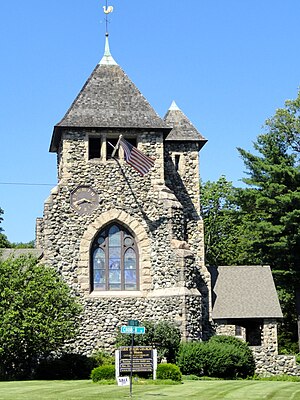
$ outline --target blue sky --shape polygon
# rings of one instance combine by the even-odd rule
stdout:
[[[237,186],[243,175],[244,167],[235,147],[252,150],[252,143],[261,131],[265,119],[273,115],[276,109],[283,106],[286,99],[296,97],[300,81],[299,22],[300,0],[163,0],[159,2],[151,0],[112,0],[107,3],[114,6],[109,25],[111,53],[115,59],[163,118],[173,99],[208,141],[201,153],[201,175],[204,180],[217,180],[222,173]],[[43,215],[43,203],[56,183],[56,155],[48,152],[53,127],[63,116],[103,54],[105,27],[102,7],[106,0],[53,0],[48,2],[35,0],[11,0],[1,2],[0,47],[1,54],[0,73],[1,84],[0,95],[0,207],[5,211],[2,226],[10,241],[23,242],[35,239],[35,218]],[[51,184],[49,186],[2,185],[13,182]]]

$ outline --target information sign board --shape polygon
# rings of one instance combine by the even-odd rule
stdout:
[[[120,347],[119,356],[120,358],[119,363],[120,373],[125,372],[131,372],[131,361],[132,363],[132,372],[153,372],[153,350],[151,346],[134,346],[133,348],[129,346]]]

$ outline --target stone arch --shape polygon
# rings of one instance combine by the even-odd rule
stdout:
[[[149,290],[151,282],[150,270],[151,266],[150,251],[150,242],[146,231],[140,222],[136,218],[121,210],[112,209],[103,213],[90,223],[83,235],[80,244],[80,256],[78,274],[78,280],[82,290],[83,290],[86,295],[90,295],[90,249],[93,241],[98,232],[108,224],[116,222],[127,228],[134,234],[139,253],[140,292],[145,292]],[[93,295],[98,296],[115,296],[117,292],[92,292]],[[118,292],[118,294],[126,295],[127,296],[132,295],[136,292]]]

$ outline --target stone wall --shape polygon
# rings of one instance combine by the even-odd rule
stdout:
[[[243,327],[241,327],[241,335],[236,335],[236,325],[230,324],[221,324],[217,323],[219,324],[215,324],[215,332],[217,335],[221,335],[234,336],[245,341],[246,341],[246,329]]]
[[[252,352],[253,351],[256,367],[255,373],[262,376],[282,375],[287,374],[287,375],[300,376],[300,366],[296,363],[295,356],[289,355],[279,355],[272,352],[268,352],[264,347],[261,346],[257,347],[251,347]]]
[[[113,344],[117,329],[129,319],[148,320],[172,320],[180,327],[183,337],[187,339],[201,339],[203,335],[203,320],[208,318],[209,310],[207,280],[203,254],[203,226],[199,214],[199,197],[196,201],[199,182],[198,170],[195,166],[198,160],[191,151],[191,160],[186,148],[185,152],[187,181],[181,183],[181,189],[177,187],[177,194],[165,185],[164,176],[168,174],[163,154],[164,146],[162,133],[154,132],[138,133],[139,148],[155,159],[155,168],[143,178],[123,160],[88,159],[88,136],[90,132],[64,131],[58,158],[58,185],[52,191],[45,203],[43,222],[39,221],[39,235],[44,251],[44,261],[58,270],[74,292],[80,296],[84,307],[80,334],[72,346],[76,350],[87,354],[99,348],[108,348]],[[139,291],[93,291],[90,282],[90,248],[94,238],[105,225],[114,221],[120,224],[130,231],[135,238],[138,247],[140,267],[140,280]],[[71,193],[80,185],[90,186],[99,194],[99,205],[90,213],[85,215],[77,213],[70,204]],[[185,198],[180,198],[179,193],[186,191]]]
[[[200,187],[199,164],[199,146],[197,142],[167,141],[164,148],[165,166],[165,178],[166,184],[175,195],[183,208],[184,228],[184,239],[188,242],[190,250],[196,255],[196,264],[201,275],[201,291],[207,293],[203,298],[202,308],[203,320],[203,338],[208,339],[211,334],[211,328],[210,324],[212,307],[210,302],[211,278],[205,266],[204,249],[204,231],[203,222],[200,215]],[[176,164],[175,157],[177,157],[178,165],[178,169],[176,169]]]

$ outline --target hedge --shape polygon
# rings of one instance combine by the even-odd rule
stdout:
[[[180,368],[183,374],[193,374],[199,376],[207,376],[225,378],[245,378],[254,374],[255,366],[253,355],[247,344],[239,339],[228,336],[214,336],[207,342],[192,342],[182,343],[180,347],[177,359],[177,364]]]

